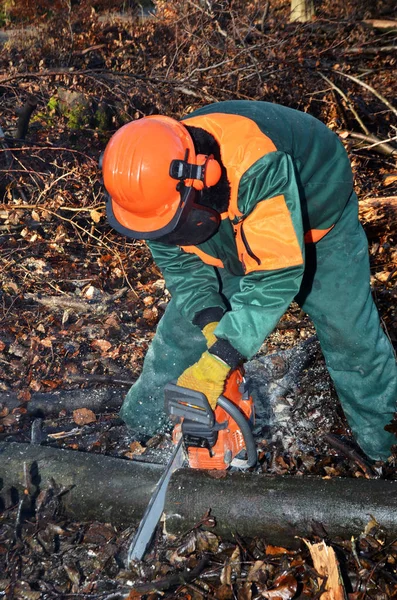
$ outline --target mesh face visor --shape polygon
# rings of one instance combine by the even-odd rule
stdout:
[[[175,227],[168,233],[156,238],[156,241],[169,245],[177,245],[181,246],[188,245],[197,245],[204,242],[215,234],[219,227],[221,219],[219,213],[213,209],[200,205],[199,201],[201,193],[191,187],[182,186],[181,195],[186,197],[181,215]]]
[[[200,197],[200,193],[192,187],[188,187],[180,183],[181,202],[174,216],[166,226],[158,230],[145,232],[139,231],[135,231],[122,225],[116,218],[113,211],[111,196],[106,192],[106,209],[108,221],[112,228],[127,237],[137,239],[156,240],[169,245],[194,245],[202,243],[208,239],[219,229],[220,217],[217,211],[200,205],[197,201]]]

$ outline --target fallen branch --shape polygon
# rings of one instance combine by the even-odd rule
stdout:
[[[380,100],[397,116],[397,110],[387,99],[371,86],[362,81],[358,78],[348,74],[342,72],[336,69],[335,72],[353,81],[368,90]]]
[[[366,24],[371,26],[375,29],[384,30],[396,30],[397,32],[397,22],[396,20],[374,19],[369,19],[362,21]]]
[[[389,46],[373,47],[357,47],[349,48],[344,51],[344,54],[370,54],[368,55],[377,54],[383,52],[391,53],[393,52],[397,52],[397,45],[387,45]]]
[[[387,196],[383,197],[370,197],[360,200],[360,204],[364,204],[369,205],[375,208],[382,207],[386,205],[390,208],[397,208],[397,196]]]
[[[48,307],[52,310],[72,310],[77,313],[87,313],[92,312],[96,314],[103,314],[107,312],[111,303],[124,296],[128,289],[126,286],[110,296],[105,296],[99,301],[92,301],[90,302],[65,296],[42,296],[37,293],[28,293],[24,295],[24,300],[33,300],[33,301]]]
[[[43,417],[58,416],[61,411],[66,411],[71,414],[75,409],[86,408],[92,410],[95,414],[99,414],[109,411],[113,412],[119,410],[125,395],[118,389],[102,387],[98,388],[54,391],[50,393],[33,393],[29,402],[22,403],[15,392],[0,392],[0,405],[9,409],[10,413],[13,409],[23,406],[26,410],[29,417]]]
[[[319,72],[320,76],[343,98],[347,105],[350,110],[353,114],[365,134],[369,135],[369,131],[361,119],[354,107],[352,103],[344,92],[337,86],[327,77],[323,73]]]
[[[354,139],[360,140],[360,143],[358,147],[365,149],[372,149],[377,152],[383,155],[388,156],[393,156],[397,154],[397,149],[388,143],[388,141],[393,141],[395,138],[388,140],[381,140],[377,137],[373,135],[369,134],[365,134],[353,132],[347,132],[343,131],[345,132],[340,132],[341,134]],[[366,143],[370,145],[362,145],[362,143]]]
[[[134,587],[134,592],[141,594],[148,594],[167,590],[174,587],[191,583],[198,577],[209,564],[209,556],[204,555],[193,569],[186,569],[181,572],[173,574],[167,577],[155,580],[149,583],[135,584]]]
[[[92,385],[92,384],[113,385],[128,386],[132,386],[134,382],[133,380],[120,378],[108,375],[91,374],[79,375],[71,374],[67,376],[67,381],[73,383],[78,383]]]
[[[343,454],[359,467],[369,479],[377,477],[377,475],[368,462],[363,459],[355,449],[351,447],[336,436],[332,434],[324,434],[324,440],[332,447]]]

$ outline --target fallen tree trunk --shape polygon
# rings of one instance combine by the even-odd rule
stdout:
[[[391,537],[397,536],[397,482],[378,480],[337,478],[333,479],[267,476],[254,473],[226,473],[197,471],[192,469],[181,469],[172,476],[167,494],[165,510],[167,532],[179,535],[195,525],[209,508],[217,523],[215,531],[227,538],[232,538],[236,532],[243,536],[261,536],[270,543],[292,547],[297,543],[296,536],[310,536],[316,526],[322,525],[331,538],[341,536],[345,539],[363,532],[371,514]],[[32,484],[43,490],[51,477],[59,486],[74,486],[63,498],[65,510],[70,517],[81,521],[94,520],[110,522],[118,526],[137,525],[144,511],[164,467],[102,456],[24,444],[1,443],[0,448],[2,496],[10,487],[21,496],[26,488],[26,471],[31,472]]]

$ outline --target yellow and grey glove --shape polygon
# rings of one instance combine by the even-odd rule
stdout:
[[[206,340],[207,344],[207,349],[217,342],[217,338],[214,334],[214,330],[215,330],[224,313],[224,309],[220,307],[209,307],[197,313],[192,321],[194,325],[198,326],[201,330]]]
[[[204,336],[206,339],[207,344],[207,348],[210,348],[217,341],[217,337],[215,336],[214,331],[216,328],[219,322],[215,321],[216,322],[211,322],[207,324],[203,327],[202,332]]]
[[[231,368],[221,359],[206,351],[201,356],[197,362],[185,370],[179,378],[176,384],[190,389],[201,392],[206,396],[212,409],[215,409],[216,404],[219,397],[224,391],[225,383]]]

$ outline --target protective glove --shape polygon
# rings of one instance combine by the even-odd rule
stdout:
[[[202,330],[202,332],[207,342],[207,348],[209,348],[217,341],[217,337],[215,336],[214,331],[218,325],[219,321],[214,321],[216,322],[211,322],[204,326]]]
[[[223,393],[227,377],[230,371],[230,367],[223,361],[207,351],[202,354],[198,361],[183,372],[177,381],[178,385],[197,391],[201,392],[205,394],[212,409],[215,409],[218,397]]]

